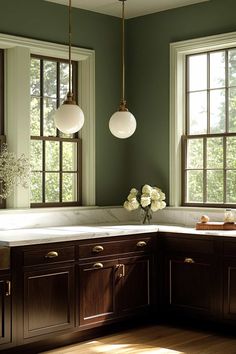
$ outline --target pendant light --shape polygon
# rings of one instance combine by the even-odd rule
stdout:
[[[71,0],[69,0],[69,92],[67,93],[67,97],[61,106],[56,110],[54,119],[56,127],[62,132],[66,134],[71,134],[76,132],[80,130],[84,123],[84,114],[82,110],[76,103],[73,97],[72,88],[72,83],[71,60]]]
[[[125,33],[124,28],[125,24],[124,7],[124,2],[127,0],[118,0],[122,2],[122,93],[121,102],[119,107],[119,111],[115,112],[110,119],[109,124],[109,128],[111,132],[115,137],[123,139],[132,136],[136,129],[136,122],[135,118],[132,113],[129,112],[126,106],[125,95]]]

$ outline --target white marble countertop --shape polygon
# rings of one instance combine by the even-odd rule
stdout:
[[[158,232],[158,225],[133,225],[121,225],[81,226],[51,227],[43,228],[21,229],[14,230],[0,231],[0,246],[6,246],[10,247],[31,245],[38,244],[58,242],[71,241],[90,239],[113,236],[119,236],[133,234],[139,234],[153,232]]]
[[[71,241],[99,238],[113,236],[118,236],[136,234],[140,234],[152,232],[165,232],[186,234],[205,235],[209,235],[236,237],[236,231],[227,231],[209,230],[205,231],[197,230],[193,228],[175,225],[161,225],[159,224],[153,225],[121,224],[119,225],[106,225],[70,226],[62,227],[64,226],[42,228],[22,229],[0,231],[0,246],[6,246],[10,247],[31,245],[47,243]]]

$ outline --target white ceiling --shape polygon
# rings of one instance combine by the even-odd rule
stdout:
[[[170,9],[189,5],[203,2],[211,0],[127,0],[125,3],[125,18],[130,18],[144,15],[148,14],[162,11]],[[72,0],[72,6],[75,7],[92,11],[112,16],[121,17],[121,2],[118,0]],[[52,2],[64,5],[68,5],[69,1],[67,0],[44,0],[47,1]]]

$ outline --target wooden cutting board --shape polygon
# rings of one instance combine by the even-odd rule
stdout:
[[[236,230],[236,223],[232,223],[216,222],[210,222],[204,223],[198,222],[196,225],[196,229],[199,230]]]

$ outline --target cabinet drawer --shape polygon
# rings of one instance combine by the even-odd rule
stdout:
[[[40,250],[36,250],[28,251],[24,252],[24,265],[27,266],[35,265],[48,264],[67,261],[71,261],[75,259],[75,248],[74,246],[64,247],[54,247],[53,245],[49,248],[45,248]]]
[[[224,255],[226,256],[235,257],[236,259],[236,243],[235,241],[231,241],[227,240],[225,241],[224,242]]]
[[[134,239],[118,241],[106,242],[99,242],[79,245],[79,249],[78,254],[79,259],[88,258],[107,256],[133,252],[138,253],[146,253],[150,251],[152,247],[152,237],[145,237],[134,238]]]
[[[213,245],[213,241],[209,240],[190,239],[186,239],[175,237],[177,238],[172,238],[167,236],[164,240],[163,239],[165,248],[168,252],[177,253],[175,252],[181,253],[179,252],[186,254],[189,252],[194,253],[209,254],[213,253],[214,250]]]
[[[6,247],[0,247],[0,270],[7,269],[11,268],[10,267],[10,248]]]

